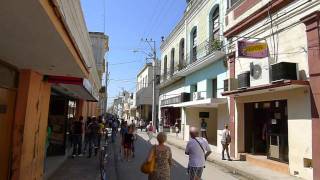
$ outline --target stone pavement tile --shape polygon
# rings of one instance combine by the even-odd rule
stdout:
[[[208,161],[211,162],[228,169],[235,173],[237,173],[249,179],[260,180],[258,179],[265,180],[273,180],[277,179],[286,180],[296,180],[300,178],[280,173],[264,168],[256,166],[253,165],[245,161],[225,161],[221,160],[221,154],[214,152],[208,157]],[[187,142],[185,141],[169,135],[167,138],[167,143],[171,145],[175,146],[180,149],[185,150],[185,149]]]
[[[50,180],[96,180],[100,179],[99,170],[99,165],[98,156],[89,158],[88,158],[84,156],[82,157],[77,157],[73,158],[69,157],[63,164],[49,179]]]

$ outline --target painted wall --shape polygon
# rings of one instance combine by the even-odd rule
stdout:
[[[217,145],[217,132],[216,134],[217,126],[217,113],[218,115],[217,109],[213,108],[186,108],[186,122],[189,126],[190,127],[197,127],[200,131],[201,120],[199,117],[199,112],[209,112],[209,118],[204,118],[207,123],[208,127],[207,132],[208,140],[209,144],[213,145]]]
[[[22,180],[33,179],[43,179],[43,171],[45,146],[45,142],[47,130],[49,103],[51,89],[51,85],[43,80],[43,75],[30,70],[21,70],[20,72],[18,89],[17,94],[16,114],[14,122],[13,129],[12,166],[12,179],[18,179]]]
[[[197,27],[198,34],[197,38],[198,44],[199,44],[209,39],[210,31],[209,27],[210,23],[210,11],[214,8],[218,7],[218,4],[222,4],[222,0],[216,0],[212,1],[204,0],[200,0],[191,5],[195,7],[187,8],[189,9],[184,15],[182,19],[173,30],[166,41],[161,45],[161,73],[165,72],[164,71],[164,57],[167,56],[167,62],[168,74],[170,69],[171,50],[174,48],[175,50],[175,57],[174,66],[176,67],[179,62],[179,44],[181,39],[185,39],[185,46],[184,51],[185,58],[190,52],[190,34],[193,28]],[[219,6],[220,12],[220,22],[224,21],[224,17],[225,11],[222,10],[223,5]],[[223,31],[222,22],[220,27],[221,35]],[[186,62],[189,62],[189,59],[186,59]]]
[[[258,95],[243,97],[237,97],[236,100],[237,105],[236,124],[237,129],[236,134],[237,134],[236,139],[237,144],[236,148],[236,152],[239,153],[244,151],[244,123],[245,119],[244,114],[244,102],[255,102],[264,101],[279,100],[286,99],[288,104],[288,131],[289,153],[289,166],[290,174],[294,175],[294,171],[300,172],[297,176],[307,179],[312,179],[312,169],[308,168],[304,168],[304,158],[312,159],[312,136],[310,95],[309,89],[307,88],[301,88],[290,90],[272,93],[267,93]]]
[[[224,60],[219,60],[202,69],[191,74],[186,77],[185,84],[187,92],[190,92],[190,85],[198,84],[198,92],[203,91],[207,92],[207,98],[211,98],[212,96],[212,80],[216,78],[217,80],[217,98],[222,97],[221,93],[223,90],[223,81],[226,79],[227,75],[226,69],[223,63]]]

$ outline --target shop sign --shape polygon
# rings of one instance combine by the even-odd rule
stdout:
[[[238,55],[239,57],[252,58],[263,58],[268,57],[269,53],[268,52],[268,47],[267,43],[254,42],[244,41],[238,41]]]

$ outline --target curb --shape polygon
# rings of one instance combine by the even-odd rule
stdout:
[[[265,179],[252,174],[247,172],[231,166],[221,162],[212,158],[208,158],[208,160],[207,161],[215,164],[228,170],[234,174],[242,176],[247,179],[252,180],[265,180]],[[178,145],[174,143],[169,140],[167,140],[167,144],[169,144],[176,147],[177,148],[183,150],[185,150],[185,147],[180,145]]]

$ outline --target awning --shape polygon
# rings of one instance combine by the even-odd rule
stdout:
[[[93,101],[97,102],[99,98],[99,95],[98,90],[92,87],[91,83],[88,79],[72,77],[58,76],[48,76],[48,82],[52,84],[52,88],[61,93],[77,99],[80,99],[88,101]]]
[[[298,88],[309,86],[309,81],[299,80],[283,80],[285,81],[281,81],[269,84],[259,86],[244,88],[246,89],[240,89],[229,91],[228,91],[221,93],[223,97],[224,96],[247,96],[252,95],[261,94],[269,92],[273,92],[289,90],[293,89]]]

